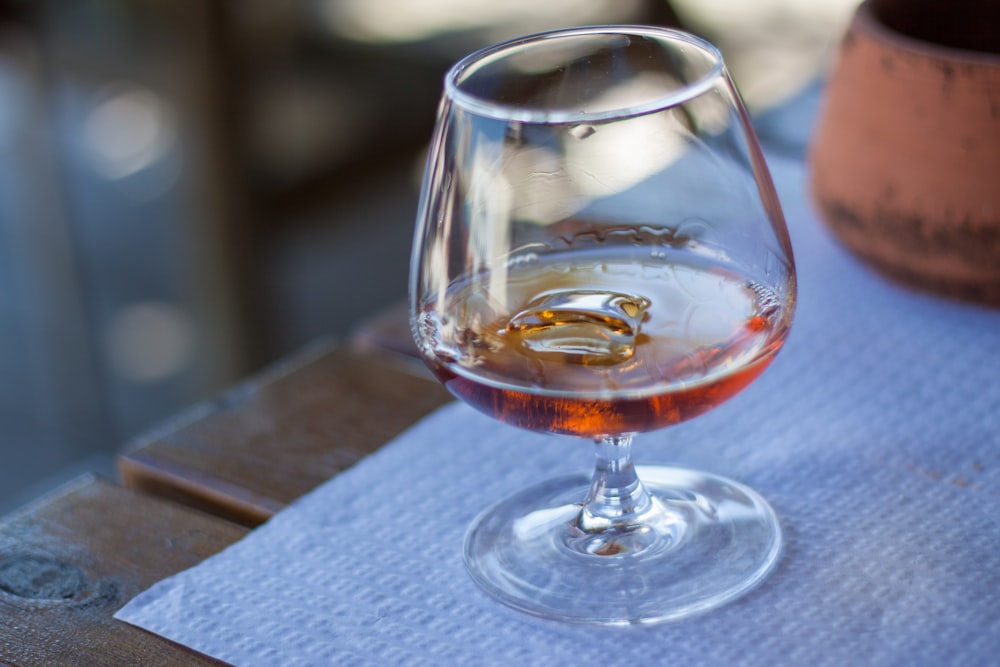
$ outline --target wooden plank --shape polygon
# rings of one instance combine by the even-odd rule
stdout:
[[[258,525],[293,500],[369,454],[450,398],[445,389],[424,372],[415,371],[418,362],[409,357],[323,341],[249,379],[214,401],[196,407],[137,441],[119,458],[119,469],[125,486],[167,497],[249,526]]]
[[[360,324],[353,332],[352,341],[358,346],[365,349],[389,351],[415,359],[419,358],[418,350],[411,334],[408,319],[408,303],[404,301],[389,306],[378,312]]]
[[[139,494],[87,475],[0,521],[0,663],[18,667],[87,665],[95,667],[129,665],[216,665],[220,663],[111,617],[130,599],[157,581],[189,567],[240,539],[247,529],[167,501]]]

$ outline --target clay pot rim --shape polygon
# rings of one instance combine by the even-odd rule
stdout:
[[[877,41],[887,44],[897,49],[935,60],[959,61],[972,65],[991,67],[1000,67],[1000,54],[986,52],[947,46],[909,36],[888,26],[875,16],[872,6],[878,0],[863,0],[854,13],[853,23]]]

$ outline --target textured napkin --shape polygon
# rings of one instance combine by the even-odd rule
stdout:
[[[836,245],[818,222],[807,200],[803,164],[773,157],[770,162],[789,221],[800,275],[800,302],[792,334],[772,367],[742,394],[702,418],[636,439],[636,462],[671,462],[732,476],[764,494],[781,517],[788,544],[781,565],[764,585],[744,598],[701,616],[647,628],[605,630],[546,622],[508,610],[484,596],[466,575],[460,558],[464,530],[480,509],[516,490],[550,476],[590,468],[592,454],[586,442],[513,430],[456,403],[446,406],[364,461],[307,495],[226,551],[141,593],[116,617],[235,665],[776,665],[992,665],[1000,653],[1000,312],[906,290],[875,275]]]

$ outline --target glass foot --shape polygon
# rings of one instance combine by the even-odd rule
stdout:
[[[487,593],[508,606],[547,619],[599,625],[649,624],[681,618],[712,609],[743,595],[763,581],[779,561],[782,548],[781,527],[774,512],[763,498],[746,486],[712,474],[672,467],[636,466],[636,471],[652,502],[641,512],[620,523],[589,515],[582,502],[593,482],[585,475],[558,478],[519,492],[480,514],[465,538],[464,557],[471,576]]]

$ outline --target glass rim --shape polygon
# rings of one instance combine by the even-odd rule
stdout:
[[[461,108],[478,115],[498,120],[522,122],[567,123],[587,122],[634,117],[673,107],[693,99],[707,92],[719,78],[725,77],[725,66],[721,51],[709,41],[687,32],[673,28],[645,25],[607,24],[547,30],[510,39],[476,50],[457,61],[445,74],[445,95]],[[459,79],[471,67],[489,57],[515,48],[550,39],[594,35],[611,35],[654,38],[663,41],[681,42],[696,47],[711,57],[712,66],[704,75],[678,89],[639,104],[593,112],[543,109],[505,104],[484,98],[461,89]]]

